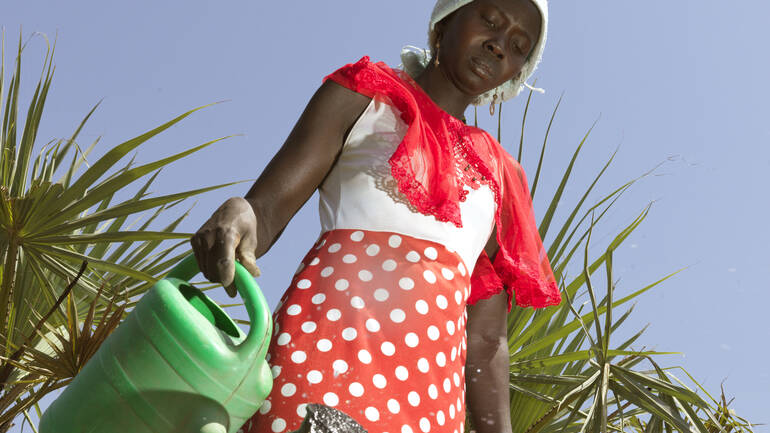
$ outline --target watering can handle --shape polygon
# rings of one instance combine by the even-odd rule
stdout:
[[[253,277],[237,260],[235,266],[234,285],[244,302],[251,325],[246,338],[238,347],[238,354],[244,356],[252,356],[256,353],[259,358],[264,358],[267,351],[272,330],[272,321],[271,312],[264,296]],[[191,254],[178,263],[168,274],[166,278],[176,278],[184,281],[188,281],[200,272],[195,256]]]

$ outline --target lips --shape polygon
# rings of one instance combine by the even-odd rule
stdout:
[[[484,79],[487,80],[491,79],[493,75],[493,71],[490,65],[482,60],[476,57],[471,57],[470,61],[471,65],[471,69],[479,76]]]

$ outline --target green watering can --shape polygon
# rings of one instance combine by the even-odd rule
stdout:
[[[273,378],[265,357],[272,333],[272,317],[265,298],[253,278],[243,266],[237,263],[234,283],[245,304],[251,324],[248,334],[244,334],[221,308],[187,281],[200,272],[192,254],[177,265],[165,279],[160,280],[145,294],[125,320],[108,338],[66,389],[43,414],[39,426],[40,433],[235,433],[259,408],[272,389]]]

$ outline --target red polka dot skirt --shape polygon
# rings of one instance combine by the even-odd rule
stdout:
[[[273,315],[275,331],[268,353],[274,379],[273,389],[262,407],[243,427],[245,433],[289,432],[300,428],[308,403],[321,403],[341,410],[356,420],[370,433],[464,433],[465,391],[464,368],[466,356],[465,307],[470,288],[470,278],[460,256],[440,244],[395,233],[339,229],[324,233],[305,258]]]

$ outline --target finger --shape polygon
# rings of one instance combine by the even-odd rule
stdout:
[[[203,274],[204,272],[205,260],[205,256],[204,251],[202,247],[200,238],[197,233],[191,237],[190,242],[192,246],[193,252],[197,262],[198,268]]]
[[[226,292],[231,298],[236,296],[238,292],[234,282],[233,283],[227,286],[225,286],[225,290]]]
[[[211,262],[214,252],[212,251],[215,243],[214,234],[212,230],[206,230],[198,236],[200,244],[201,256],[202,262],[201,271],[207,280],[213,282],[217,282],[216,269]]]
[[[235,267],[235,251],[238,238],[235,230],[221,227],[216,230],[216,236],[215,243],[212,249],[213,254],[209,260],[209,264],[217,275],[217,281],[226,287],[230,286],[233,282]]]
[[[250,274],[254,277],[258,277],[262,274],[259,268],[256,264],[256,260],[255,255],[252,251],[245,250],[240,246],[244,243],[242,242],[238,247],[236,251],[236,256],[238,260]]]

